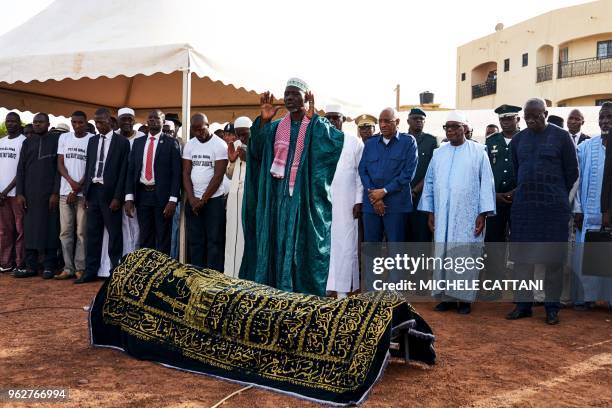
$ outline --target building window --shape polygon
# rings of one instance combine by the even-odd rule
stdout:
[[[466,73],[462,73],[461,76],[461,81],[465,81],[466,79]]]
[[[598,106],[604,105],[602,104],[605,102],[612,102],[612,98],[607,98],[603,99],[599,99],[595,101],[595,105]]]
[[[563,63],[567,63],[569,54],[568,51],[568,47],[564,47],[566,48],[561,48],[559,51],[559,62]]]
[[[524,67],[528,65],[528,53],[524,53],[522,56],[522,66]]]
[[[599,59],[612,58],[612,40],[608,40],[606,41],[599,41],[597,44],[597,58]]]
[[[510,70],[510,59],[505,59],[504,62],[504,72],[506,72]]]

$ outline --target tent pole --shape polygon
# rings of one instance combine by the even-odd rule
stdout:
[[[190,133],[190,119],[191,115],[190,111],[191,97],[191,80],[190,57],[190,52],[188,49],[188,64],[186,68],[183,72],[182,91],[182,120],[183,124],[182,129],[182,138],[186,143],[189,139]],[[183,200],[181,206],[179,232],[179,260],[182,264],[186,262],[186,231],[185,208],[185,200]]]

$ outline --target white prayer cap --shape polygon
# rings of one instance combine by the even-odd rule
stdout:
[[[234,129],[239,128],[249,128],[253,125],[251,119],[245,116],[242,116],[237,118],[234,122]]]
[[[209,124],[209,130],[210,134],[214,134],[217,130],[223,130],[225,125],[214,122],[216,123]]]
[[[294,77],[295,78],[290,78],[287,82],[286,87],[292,86],[297,88],[304,92],[308,92],[309,88],[306,82],[301,79]]]
[[[459,111],[450,111],[447,117],[445,122],[457,122],[463,124],[467,124],[467,119],[465,115],[461,112]]]
[[[175,125],[173,121],[167,120],[165,120],[164,124],[165,126],[169,126],[171,130],[174,130],[175,129]]]
[[[120,108],[118,111],[118,117],[120,117],[123,115],[128,115],[135,116],[135,111],[132,109],[128,107],[123,107],[125,108]]]
[[[330,104],[326,105],[324,110],[326,114],[329,113],[338,113],[343,115],[343,109],[342,105],[338,104]]]
[[[56,131],[57,130],[59,130],[65,133],[70,131],[70,126],[64,123],[60,123],[55,126]]]

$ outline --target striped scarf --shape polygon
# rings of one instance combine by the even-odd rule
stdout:
[[[281,179],[284,178],[290,142],[291,128],[291,121],[290,114],[287,114],[281,121],[278,126],[276,131],[274,147],[274,159],[270,171],[273,177]],[[292,195],[304,145],[305,133],[310,121],[308,117],[304,116],[301,123],[298,134],[294,157],[291,166],[289,180],[289,195]]]

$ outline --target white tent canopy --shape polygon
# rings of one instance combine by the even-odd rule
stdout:
[[[98,107],[103,106],[115,109],[126,105],[136,109],[138,120],[142,120],[151,108],[160,108],[166,112],[180,112],[185,104],[207,113],[210,121],[225,122],[242,115],[254,116],[258,113],[259,93],[269,89],[281,96],[287,74],[275,72],[252,61],[241,61],[234,53],[241,45],[223,43],[223,33],[206,29],[206,20],[216,15],[215,5],[200,1],[136,0],[131,1],[109,0],[103,3],[93,0],[57,0],[47,8],[20,26],[0,37],[0,107],[33,112],[44,111],[54,115],[69,116],[71,112],[78,109],[90,114]],[[253,42],[257,39],[244,39]]]

